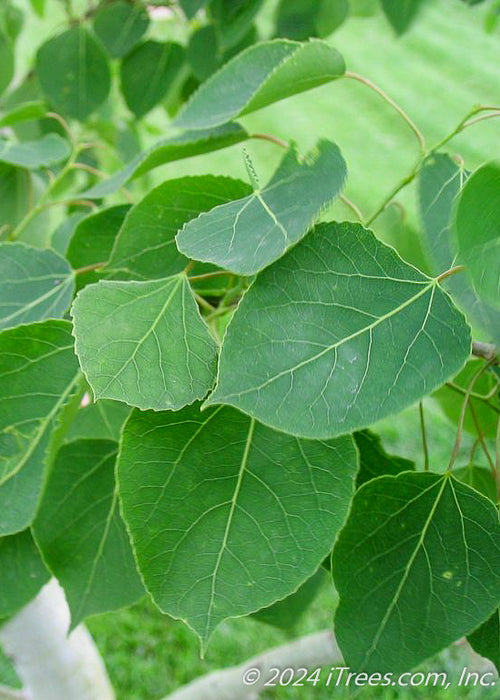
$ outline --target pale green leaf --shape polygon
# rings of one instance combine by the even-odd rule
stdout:
[[[187,131],[176,136],[159,141],[152,147],[136,156],[128,165],[110,178],[83,192],[81,196],[92,199],[104,197],[115,192],[128,182],[166,163],[222,149],[241,142],[249,138],[247,131],[237,123],[229,123],[213,129],[194,131]]]
[[[253,275],[281,256],[304,236],[320,213],[341,191],[347,175],[346,165],[337,145],[322,139],[315,150],[300,161],[294,148],[287,152],[274,175],[266,186],[241,199],[221,205],[186,223],[176,238],[179,250],[190,258],[206,262],[211,262],[241,275]]]
[[[30,101],[14,107],[14,108],[8,110],[0,119],[0,127],[13,126],[23,122],[41,119],[46,115],[47,109],[45,103],[38,101]]]
[[[464,417],[463,428],[473,435],[477,435],[476,421],[482,433],[487,437],[495,438],[497,426],[500,415],[500,404],[495,395],[489,396],[497,384],[497,378],[490,372],[485,372],[474,383],[472,394],[468,399]],[[471,382],[478,373],[485,362],[478,359],[471,359],[447,385],[439,388],[433,395],[452,425],[456,426],[458,423],[464,398]]]
[[[386,246],[360,225],[331,223],[319,225],[294,248],[260,275],[243,298],[226,332],[219,364],[218,383],[207,404],[228,403],[272,427],[302,437],[327,438],[365,427],[382,418],[399,412],[439,386],[462,367],[470,352],[471,342],[469,328],[439,284],[402,260],[393,249]]]
[[[0,567],[2,582],[0,588],[0,618],[9,616],[16,612],[36,596],[41,587],[49,580],[49,573],[42,560],[29,530],[25,530],[19,533],[5,537],[0,537]]]
[[[62,320],[48,320],[43,322],[5,330],[0,335],[0,534],[11,534],[22,530],[31,524],[37,508],[45,476],[48,449],[52,431],[57,424],[58,414],[73,391],[80,376],[77,359],[74,354],[70,323]]]
[[[306,44],[282,39],[276,39],[271,41],[258,43],[240,53],[226,64],[197,90],[176,119],[176,125],[182,128],[201,129],[216,126],[290,96],[313,88],[341,77],[345,71],[344,59],[334,48],[319,40],[312,40]]]
[[[93,26],[95,32],[112,58],[119,58],[125,56],[138,42],[149,26],[149,17],[145,8],[139,5],[134,5],[122,0],[117,0],[106,5],[101,5],[95,16]]]
[[[80,408],[76,416],[66,437],[67,442],[79,439],[97,439],[118,441],[120,437],[120,432],[123,424],[130,413],[130,407],[123,403],[106,399],[102,399],[89,404]]]
[[[130,210],[118,235],[106,271],[125,273],[139,279],[155,279],[178,273],[186,267],[188,259],[180,253],[176,245],[175,236],[185,223],[197,217],[200,213],[247,195],[251,188],[243,182],[229,178],[207,175],[168,180],[155,188]]]
[[[88,286],[79,293],[72,307],[77,356],[96,399],[107,398],[118,400],[142,409],[175,410],[205,396],[213,384],[216,360],[216,345],[202,319],[185,275],[181,274],[164,279],[147,282],[126,282],[104,281]]]
[[[500,309],[500,163],[490,163],[477,170],[469,179],[463,188],[457,208],[455,224],[459,261],[466,265],[467,271],[479,296],[486,302],[493,305],[496,309]]]
[[[50,242],[51,248],[60,254],[65,255],[69,244],[72,237],[80,220],[86,216],[85,212],[77,211],[77,212],[66,217],[62,221],[52,234],[50,238]]]
[[[71,628],[75,627],[81,620],[90,615],[118,609],[137,601],[144,593],[136,568],[128,536],[119,511],[117,489],[115,485],[114,468],[118,445],[108,440],[79,440],[64,445],[58,453],[49,477],[33,528],[36,541],[47,564],[64,589],[71,613]]]
[[[356,494],[348,520],[339,538],[333,554],[333,574],[340,601],[335,620],[335,632],[346,663],[359,671],[406,671],[474,629],[493,613],[500,601],[500,526],[495,505],[476,491],[452,477],[429,473],[403,473],[396,477],[382,477],[365,484]]]
[[[76,25],[44,43],[38,50],[36,61],[36,74],[43,93],[56,110],[76,119],[83,121],[107,99],[110,89],[111,81],[108,61],[102,47],[84,27]]]
[[[44,16],[45,8],[45,0],[30,0],[30,3],[32,7],[35,12],[39,17],[43,17]]]
[[[29,169],[36,169],[49,166],[60,162],[67,159],[70,154],[70,147],[68,142],[57,134],[50,133],[44,136],[38,140],[34,141],[26,141],[17,143],[9,140],[0,140],[0,162]]]
[[[21,243],[0,243],[0,329],[41,321],[50,318],[62,318],[70,305],[74,290],[74,275],[69,265],[65,259],[52,250],[35,248]]]
[[[388,454],[385,450],[378,435],[368,430],[354,432],[353,436],[359,453],[359,459],[360,465],[357,478],[357,486],[358,488],[366,482],[378,477],[386,475],[396,475],[404,471],[410,471],[415,470],[415,462],[395,455]]]
[[[492,473],[491,469],[472,463],[465,467],[458,469],[454,469],[453,473],[456,478],[472,487],[487,497],[494,502],[497,503],[499,499],[497,489],[496,478]]]
[[[490,618],[471,634],[468,635],[468,640],[473,649],[479,654],[493,662],[498,672],[500,669],[500,608],[497,608]]]
[[[419,175],[419,197],[420,213],[423,225],[424,239],[432,272],[437,275],[451,268],[456,262],[457,251],[452,229],[452,216],[456,207],[456,201],[469,175],[449,155],[437,153],[427,159]],[[446,278],[443,282],[443,288],[447,290],[460,308],[466,312],[468,319],[482,331],[486,338],[500,343],[500,312],[480,299],[469,280],[467,275],[462,273]]]
[[[121,87],[126,104],[136,117],[140,118],[146,114],[166,97],[170,89],[174,86],[184,62],[184,50],[181,45],[173,42],[167,42],[163,43],[150,40],[140,44],[123,59],[121,67]]]
[[[133,412],[124,429],[118,467],[120,499],[145,584],[158,606],[165,612],[188,623],[205,645],[215,626],[227,617],[246,615],[291,594],[313,574],[329,551],[346,516],[353,491],[357,459],[352,439],[348,436],[329,442],[303,441],[269,429],[231,408],[221,407],[200,413],[196,405],[177,413]]]

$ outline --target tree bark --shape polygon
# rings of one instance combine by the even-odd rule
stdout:
[[[87,629],[82,624],[68,636],[70,616],[63,592],[56,581],[52,580],[41,591],[36,598],[0,628],[0,641],[6,653],[12,660],[24,687],[22,696],[29,700],[113,700],[115,696],[99,653]]]
[[[328,630],[306,636],[287,644],[274,648],[252,658],[241,665],[208,674],[175,691],[163,700],[253,700],[257,698],[265,683],[270,677],[270,668],[275,667],[282,669],[289,668],[307,668],[311,671],[318,667],[342,662],[342,656],[333,634]],[[251,669],[260,673],[260,679],[251,685],[244,685],[243,676]]]

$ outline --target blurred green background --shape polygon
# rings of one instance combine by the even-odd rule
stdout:
[[[397,39],[378,9],[373,17],[353,16],[328,40],[344,54],[348,68],[373,80],[407,111],[431,145],[447,134],[474,105],[500,103],[499,59],[500,55],[500,30],[488,35],[483,29],[485,6],[469,7],[459,0],[429,0],[421,16],[407,34]],[[205,659],[200,659],[197,638],[181,623],[164,616],[147,600],[125,611],[92,618],[88,624],[105,661],[119,700],[156,700],[199,675],[224,666],[236,664],[257,653],[296,636],[330,627],[334,610],[335,594],[326,584],[294,631],[282,632],[250,618],[228,620],[217,629]],[[242,120],[253,132],[264,132],[295,141],[303,153],[322,136],[338,142],[348,163],[349,175],[346,194],[367,216],[410,169],[418,157],[418,146],[407,126],[382,99],[363,86],[347,79],[278,103]],[[398,197],[403,207],[392,207],[376,221],[377,234],[400,249],[408,260],[424,265],[418,247],[418,223],[413,186]],[[187,174],[217,173],[247,178],[240,145],[224,151],[162,166],[139,184],[137,196],[162,180]],[[421,440],[417,407],[374,427],[388,450],[415,460],[422,467]],[[460,155],[471,170],[487,159],[498,156],[499,122],[491,119],[471,128],[450,143],[447,150]],[[34,52],[43,39],[61,29],[64,14],[51,2],[51,15],[41,22],[28,9],[27,0],[17,0],[29,18],[19,48],[18,77],[29,69]],[[456,433],[431,398],[425,402],[432,470],[439,471],[447,466]],[[417,688],[405,691],[367,689],[357,693],[364,698],[499,698],[499,690]],[[253,140],[247,147],[262,182],[271,174],[282,154],[277,146]],[[426,665],[425,669],[446,670],[456,678],[471,656],[459,644]],[[313,698],[348,697],[344,688],[327,689],[317,688],[290,688],[266,693],[263,698]],[[158,107],[139,129],[143,147],[170,132],[164,109]],[[154,34],[162,38],[182,37],[183,30],[175,20],[155,21]],[[268,0],[258,20],[261,37],[270,36],[275,0]],[[339,202],[324,217],[353,218],[349,209]],[[460,461],[466,463],[472,440],[465,435]],[[351,0],[354,8],[374,5],[370,0]],[[120,106],[114,118],[127,122],[126,108]],[[85,8],[86,2],[75,0],[75,6]],[[110,169],[120,164],[110,160]]]

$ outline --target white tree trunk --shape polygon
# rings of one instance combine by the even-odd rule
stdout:
[[[0,641],[6,653],[12,660],[24,687],[23,696],[30,700],[114,700],[114,694],[101,657],[87,629],[81,625],[68,636],[70,617],[69,610],[62,590],[56,581],[52,580],[41,591],[36,598],[0,628]]]
[[[287,644],[269,650],[247,661],[242,665],[215,672],[202,677],[183,687],[168,696],[168,700],[253,700],[258,697],[266,682],[270,677],[270,668],[275,667],[283,669],[288,668],[296,669],[302,667],[312,670],[318,667],[342,662],[342,656],[333,634],[329,631],[324,631],[306,636]],[[246,686],[242,679],[249,670],[260,673],[259,681]],[[248,677],[255,678],[255,674]]]

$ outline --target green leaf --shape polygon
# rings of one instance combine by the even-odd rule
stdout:
[[[290,595],[311,576],[329,551],[346,516],[353,491],[357,459],[352,439],[348,436],[329,442],[302,441],[267,428],[231,408],[221,407],[200,413],[196,405],[177,413],[133,412],[124,429],[118,467],[120,499],[145,584],[158,606],[165,612],[188,623],[205,645],[215,626],[227,617],[245,615]]]
[[[239,54],[226,64],[197,90],[180,113],[176,121],[176,126],[191,129],[200,129],[216,126],[290,96],[313,88],[341,77],[345,71],[344,59],[334,48],[319,40],[312,40],[306,44],[280,39],[255,44]]]
[[[447,155],[437,153],[427,159],[419,175],[419,202],[426,247],[432,272],[437,275],[454,266],[457,254],[456,245],[452,231],[452,215],[456,207],[456,201],[469,174]],[[465,311],[469,320],[480,328],[487,338],[500,343],[500,312],[482,301],[478,296],[465,274],[457,274],[443,280],[443,288],[449,292],[459,307]]]
[[[398,35],[402,34],[407,31],[414,21],[420,10],[425,0],[380,0],[385,15],[393,28]]]
[[[78,223],[68,246],[67,257],[74,269],[78,269],[100,263],[106,263],[110,256],[116,238],[126,216],[131,207],[130,205],[116,205],[99,211],[84,218]],[[99,281],[99,275],[95,270],[77,274],[77,290],[88,284]]]
[[[155,279],[175,274],[182,271],[188,263],[188,259],[177,250],[175,236],[185,223],[197,217],[200,213],[248,194],[251,188],[243,182],[229,178],[207,175],[169,180],[155,188],[130,210],[116,240],[106,271],[125,273],[139,279]]]
[[[181,45],[173,42],[167,42],[163,43],[150,40],[142,43],[135,48],[123,59],[121,67],[121,85],[124,98],[129,109],[139,118],[143,116],[163,100],[176,81],[184,62],[184,50]]]
[[[81,211],[75,213],[68,216],[63,220],[52,234],[50,240],[50,244],[53,250],[54,250],[62,255],[65,255],[71,239],[79,222],[87,215]]]
[[[72,308],[77,356],[96,398],[108,398],[118,400],[142,409],[175,410],[205,396],[213,384],[216,364],[216,345],[202,319],[185,275],[181,274],[164,279],[147,282],[126,282],[104,281],[87,287],[79,293]]]
[[[402,472],[415,470],[415,462],[401,457],[389,454],[384,449],[379,436],[368,430],[354,432],[353,436],[359,452],[360,467],[358,472],[357,483],[358,488],[366,482],[378,477],[386,475],[396,475]]]
[[[16,42],[23,27],[24,21],[24,14],[19,8],[10,3],[10,0],[4,0],[0,9],[0,25],[1,29],[14,44]]]
[[[35,141],[27,141],[18,143],[6,140],[0,140],[0,162],[29,169],[36,169],[49,166],[67,159],[69,157],[71,150],[68,142],[56,134],[48,134]]]
[[[499,501],[497,490],[496,480],[490,469],[473,464],[467,466],[459,469],[455,469],[453,473],[456,478],[467,484],[487,497],[495,503]]]
[[[325,570],[321,567],[307,580],[298,588],[296,592],[270,606],[253,613],[253,617],[259,621],[287,631],[292,630],[297,626],[304,614],[305,614],[327,578]]]
[[[500,173],[500,163],[491,163],[482,167],[471,176],[463,188],[457,207],[455,225],[459,260],[466,265],[467,271],[480,298],[500,309]]]
[[[34,525],[34,536],[46,562],[64,589],[71,613],[71,629],[75,628],[79,622],[89,615],[115,610],[137,601],[145,593],[136,569],[128,536],[119,511],[117,489],[115,484],[114,469],[118,444],[107,440],[79,440],[63,446],[58,453],[49,477]]]
[[[179,3],[184,13],[189,20],[203,7],[207,4],[208,0],[179,0]]]
[[[281,256],[305,235],[319,214],[341,191],[347,175],[346,164],[337,146],[326,140],[321,140],[315,149],[301,161],[293,147],[286,153],[277,171],[266,186],[239,200],[223,204],[187,223],[177,237],[177,246],[182,253],[197,260],[214,263],[238,274],[253,275]]]
[[[14,53],[10,39],[2,32],[0,32],[0,95],[4,92],[11,82],[14,75]]]
[[[71,426],[66,438],[68,442],[80,439],[112,440],[117,441],[120,439],[120,434],[122,426],[130,413],[130,407],[121,402],[103,399],[80,408]]]
[[[500,412],[499,402],[493,397],[487,398],[492,389],[497,385],[497,381],[492,373],[486,372],[474,382],[473,394],[468,400],[465,414],[464,425],[465,430],[475,436],[477,432],[474,417],[477,421],[481,431],[486,437],[495,438]],[[485,362],[481,360],[471,359],[447,385],[439,388],[433,395],[440,405],[451,424],[457,426],[465,394],[472,380]],[[477,398],[477,396],[486,398]]]
[[[139,41],[148,28],[149,22],[149,16],[145,8],[121,0],[117,0],[109,4],[101,6],[95,16],[93,26],[95,32],[111,57],[120,58],[126,55]]]
[[[0,243],[0,329],[41,321],[50,318],[62,318],[70,305],[74,290],[74,278],[73,273],[66,260],[52,250],[35,248],[21,243]]]
[[[467,639],[472,647],[477,653],[493,662],[498,671],[500,668],[500,608],[497,609],[490,618],[471,634],[469,634]]]
[[[43,93],[56,110],[81,121],[85,120],[88,116],[104,103],[109,94],[111,82],[108,60],[101,46],[83,26],[74,26],[43,44],[38,51],[36,61],[36,74]]]
[[[206,404],[228,403],[272,427],[298,436],[323,439],[364,427],[382,418],[399,412],[433,390],[460,369],[471,352],[470,331],[463,318],[437,283],[403,261],[392,248],[387,247],[360,225],[331,223],[319,225],[294,248],[260,275],[243,298],[227,330],[222,348],[217,386]]]
[[[30,525],[37,509],[46,470],[47,455],[51,434],[57,423],[59,412],[71,395],[81,375],[74,352],[70,323],[62,320],[50,320],[6,330],[0,334],[0,533],[4,535],[21,531]]]
[[[497,512],[493,503],[471,488],[450,476],[427,473],[403,473],[396,477],[381,477],[366,484],[356,493],[347,523],[340,535],[333,554],[333,573],[340,600],[335,619],[335,630],[346,664],[362,671],[388,670],[397,673],[408,670],[477,627],[497,608],[500,600],[500,526]]]
[[[42,560],[29,530],[24,531],[10,536],[0,538],[0,570],[2,574],[2,584],[0,588],[0,618],[9,616],[18,611],[37,595],[42,586],[48,581],[50,576]]]
[[[47,114],[47,108],[44,102],[38,101],[30,101],[14,107],[15,108],[9,110],[4,116],[0,118],[0,127],[13,126],[23,122],[41,119]]]
[[[177,136],[159,141],[149,149],[141,153],[135,158],[123,169],[110,178],[98,184],[80,195],[90,199],[104,197],[115,192],[128,182],[166,163],[222,149],[241,142],[249,138],[247,131],[237,123],[229,123],[222,126],[212,129],[191,132],[187,131]]]

